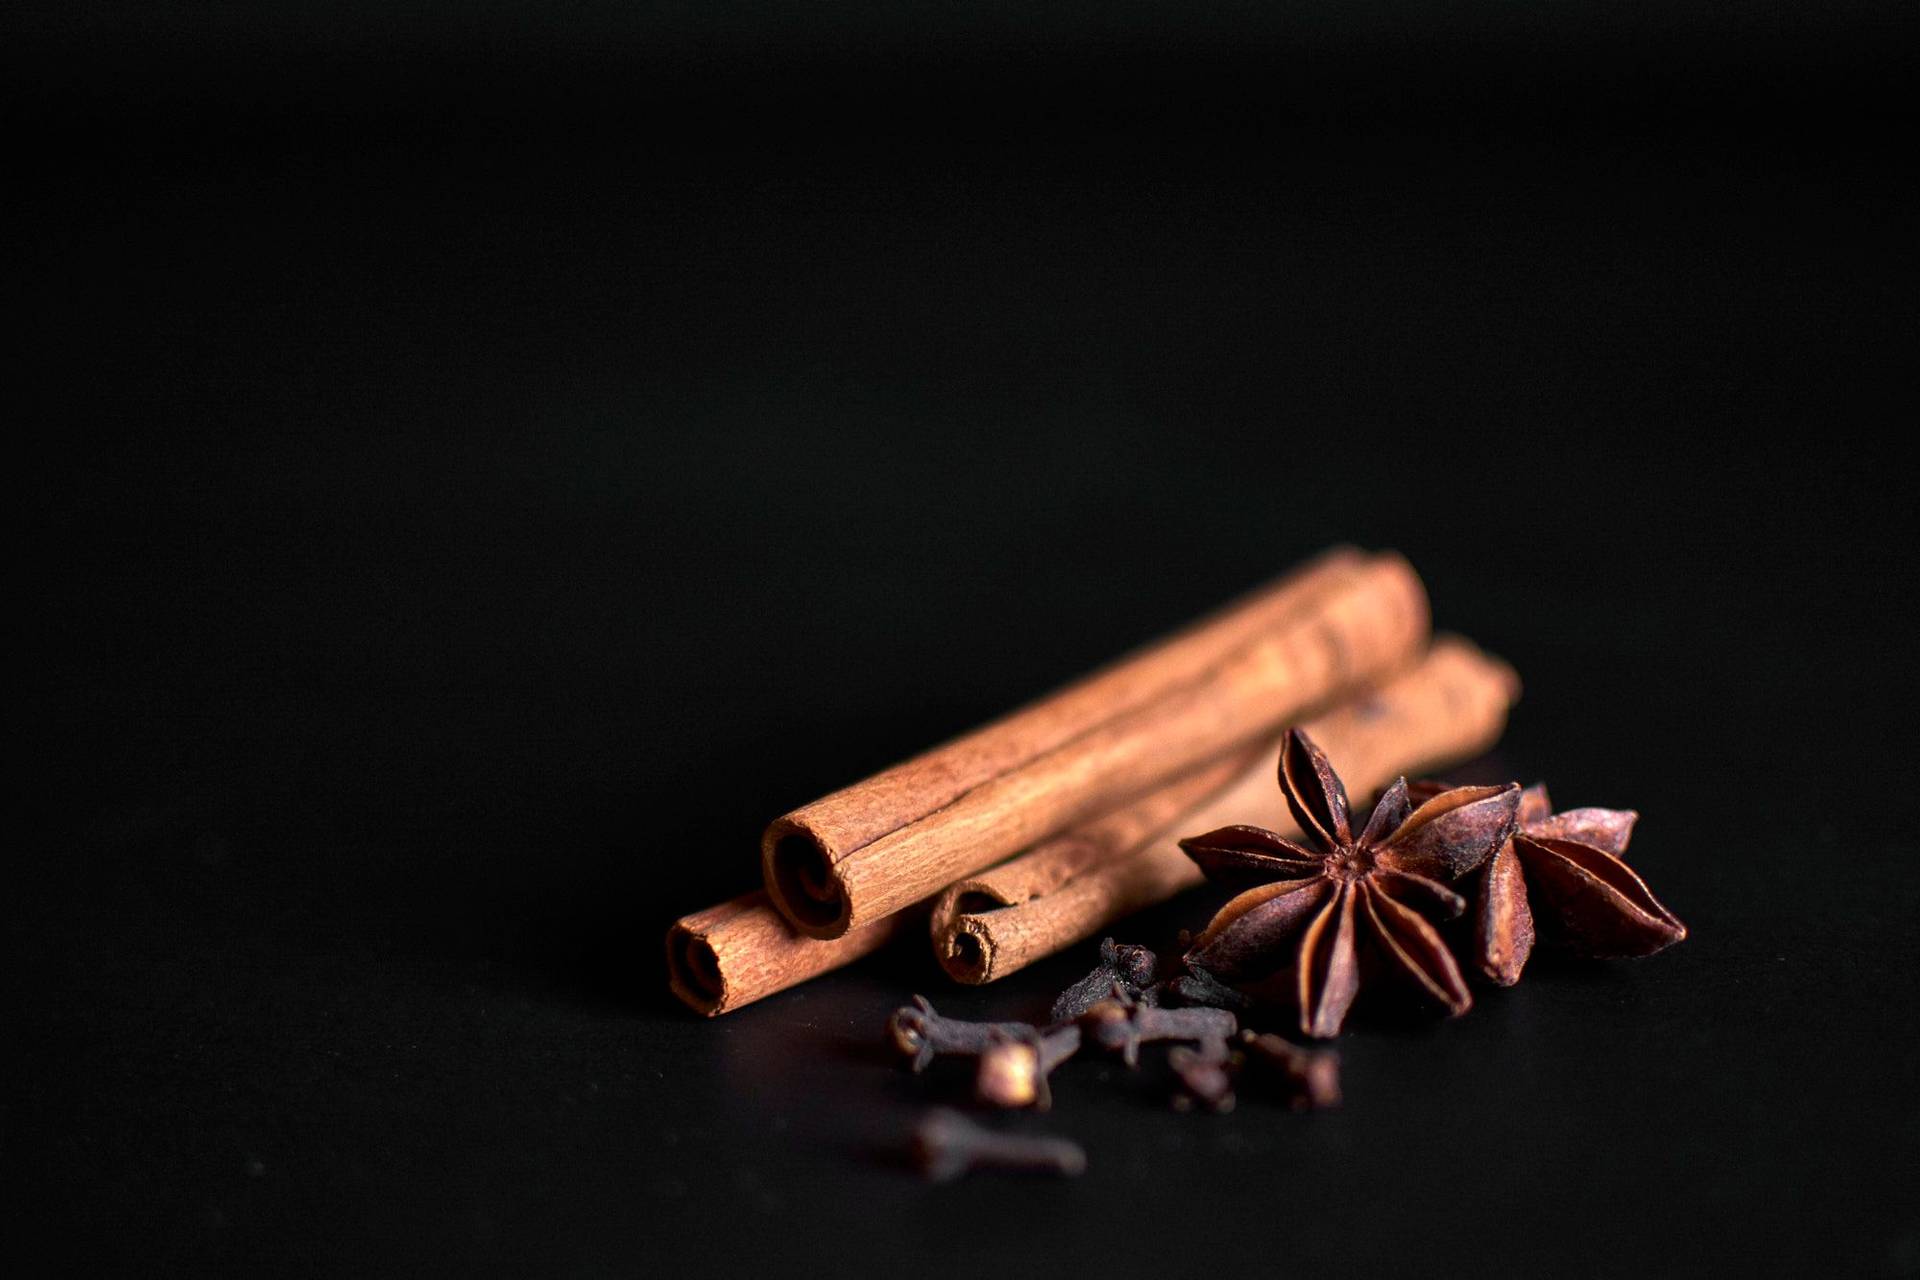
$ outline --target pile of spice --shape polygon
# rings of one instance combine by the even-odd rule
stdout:
[[[1544,787],[1408,784],[1480,756],[1498,740],[1520,687],[1512,668],[1460,637],[1432,635],[1426,589],[1402,556],[1338,547],[1176,633],[993,722],[773,819],[760,840],[760,888],[677,920],[665,939],[670,988],[696,1012],[718,1017],[916,935],[956,982],[982,985],[1105,932],[1115,921],[1209,881],[1234,891],[1204,930],[1167,955],[1107,942],[1096,971],[1061,997],[1047,1024],[961,1022],[941,1017],[924,998],[894,1015],[890,1035],[917,1068],[945,1053],[977,1059],[976,1098],[990,1107],[1048,1107],[1050,1073],[1077,1053],[1099,1049],[1137,1065],[1144,1045],[1164,1045],[1179,1105],[1221,1112],[1256,1081],[1299,1107],[1325,1107],[1339,1100],[1337,1057],[1290,1042],[1337,1036],[1363,987],[1460,1015],[1473,1003],[1469,982],[1516,983],[1536,943],[1594,957],[1650,955],[1684,938],[1685,930],[1623,859],[1636,814],[1607,808],[1555,812]],[[998,1163],[1076,1172],[1085,1159],[1053,1139],[1025,1145],[944,1111],[919,1136],[923,1166],[941,1176]],[[1287,811],[1270,828],[1241,824],[1269,810],[1275,756]],[[1373,803],[1362,821],[1329,757]]]
[[[1232,1004],[1246,1009],[1248,1002],[1229,988],[1215,988],[1188,975],[1160,979],[1160,959],[1147,947],[1118,944],[1110,937],[1101,944],[1099,966],[1055,1001],[1046,1027],[1020,1022],[970,1022],[942,1017],[923,996],[895,1011],[888,1023],[888,1037],[917,1074],[943,1054],[977,1059],[975,1098],[985,1106],[1050,1108],[1049,1074],[1086,1045],[1116,1055],[1129,1067],[1138,1067],[1142,1046],[1155,1042],[1171,1045],[1168,1060],[1183,1088],[1173,1101],[1183,1109],[1197,1103],[1218,1113],[1233,1109],[1233,1081],[1250,1055],[1276,1070],[1273,1079],[1294,1106],[1319,1108],[1339,1105],[1337,1053],[1298,1048],[1281,1038],[1242,1030]]]
[[[1381,794],[1358,830],[1345,787],[1325,754],[1305,732],[1287,731],[1279,755],[1279,786],[1305,843],[1261,827],[1231,824],[1178,842],[1211,882],[1237,890],[1176,958],[1106,939],[1097,968],[1056,1000],[1047,1025],[965,1022],[941,1017],[923,997],[892,1015],[888,1035],[917,1072],[942,1054],[976,1059],[975,1097],[985,1106],[1048,1108],[1052,1071],[1089,1044],[1137,1067],[1143,1044],[1168,1043],[1167,1062],[1179,1084],[1175,1106],[1226,1112],[1249,1077],[1301,1109],[1340,1103],[1338,1054],[1240,1027],[1242,1020],[1285,1019],[1305,1038],[1338,1036],[1363,984],[1457,1017],[1472,1007],[1467,971],[1490,984],[1517,983],[1536,943],[1592,959],[1651,956],[1685,938],[1686,929],[1623,859],[1637,813],[1596,807],[1554,812],[1544,785],[1457,787],[1398,779]],[[922,1122],[914,1144],[923,1172],[940,1179],[988,1166],[1075,1175],[1086,1167],[1084,1152],[1061,1139],[995,1133],[943,1109]]]

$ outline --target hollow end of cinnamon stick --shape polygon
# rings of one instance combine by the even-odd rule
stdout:
[[[939,957],[943,969],[956,981],[969,985],[982,985],[987,981],[991,971],[992,939],[981,933],[969,930],[963,926],[950,936],[946,953]]]
[[[962,896],[955,904],[955,919],[934,934],[936,960],[951,979],[966,985],[982,985],[992,980],[997,943],[990,930],[966,917],[1009,905],[990,894],[979,893]]]
[[[903,933],[926,924],[918,912],[904,912],[833,940],[819,940],[800,933],[769,903],[764,893],[758,890],[681,918],[670,927],[665,940],[669,987],[681,1000],[706,1017],[725,1014],[868,955]]]
[[[771,824],[763,836],[762,858],[765,887],[778,910],[800,931],[812,937],[830,939],[845,935],[851,923],[851,901],[836,872],[828,849],[815,833],[785,816]]]
[[[708,1017],[720,1012],[725,1001],[726,987],[718,956],[710,940],[678,922],[670,928],[665,940],[670,987],[678,997],[696,1011]]]

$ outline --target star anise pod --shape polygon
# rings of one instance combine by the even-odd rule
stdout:
[[[1536,914],[1549,940],[1563,950],[1592,959],[1648,956],[1684,939],[1688,931],[1622,859],[1638,815],[1635,811],[1585,807],[1554,814],[1545,784],[1537,784],[1522,793],[1516,831],[1487,862],[1475,894],[1471,960],[1490,981],[1506,987],[1517,982],[1536,942]],[[1421,782],[1409,789],[1414,797],[1443,793],[1445,784]]]
[[[1304,1034],[1321,1037],[1337,1035],[1362,981],[1362,966],[1398,975],[1456,1016],[1471,1006],[1471,996],[1454,958],[1425,912],[1449,918],[1464,912],[1466,902],[1446,884],[1480,866],[1513,833],[1520,787],[1464,787],[1441,792],[1414,808],[1404,778],[1383,794],[1362,832],[1353,833],[1346,790],[1319,747],[1296,728],[1284,738],[1279,763],[1280,788],[1311,849],[1260,827],[1229,826],[1179,843],[1211,880],[1247,888],[1224,905],[1187,951],[1186,962],[1207,974],[1239,986],[1274,978],[1292,989]]]

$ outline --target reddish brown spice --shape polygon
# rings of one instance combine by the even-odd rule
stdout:
[[[1336,1051],[1328,1049],[1303,1049],[1276,1035],[1247,1032],[1240,1035],[1248,1057],[1279,1084],[1290,1105],[1296,1110],[1331,1109],[1341,1105],[1340,1058]]]
[[[1245,889],[1224,905],[1186,953],[1188,963],[1235,986],[1276,977],[1297,1003],[1302,1032],[1316,1038],[1337,1035],[1360,988],[1362,952],[1455,1016],[1472,1006],[1465,980],[1436,928],[1421,913],[1458,917],[1467,905],[1447,884],[1480,866],[1515,830],[1520,787],[1456,787],[1413,807],[1404,778],[1389,788],[1358,835],[1352,829],[1347,792],[1323,752],[1296,728],[1284,737],[1279,764],[1280,787],[1299,826],[1318,848],[1309,848],[1261,828],[1235,825],[1181,841],[1181,846],[1210,879]]]
[[[1489,981],[1507,987],[1518,982],[1536,941],[1536,925],[1549,946],[1588,958],[1621,958],[1651,955],[1685,939],[1687,927],[1655,897],[1646,884],[1622,859],[1639,814],[1634,811],[1587,807],[1554,814],[1545,784],[1536,784],[1521,795],[1516,833],[1490,858],[1475,893],[1472,962]],[[1442,783],[1419,783],[1414,794],[1437,794],[1445,788]]]
[[[1155,953],[1148,947],[1119,943],[1109,936],[1100,945],[1098,966],[1085,977],[1062,992],[1054,1001],[1050,1014],[1051,1024],[1058,1025],[1076,1021],[1095,1005],[1111,998],[1117,989],[1131,998],[1144,1003],[1158,1003],[1154,987],[1159,961]]]
[[[1397,556],[1340,554],[1310,567],[1260,598],[940,748],[776,819],[762,836],[762,865],[769,899],[803,934],[833,939],[930,898],[954,883],[1073,828],[1086,824],[1268,735],[1306,711],[1374,686],[1411,662],[1428,641],[1429,623],[1425,593],[1412,568]]]
[[[1168,1064],[1181,1086],[1172,1099],[1175,1110],[1191,1110],[1196,1106],[1221,1114],[1231,1111],[1236,1103],[1234,1084],[1239,1065],[1239,1056],[1230,1051],[1225,1041],[1203,1041],[1197,1049],[1178,1044],[1168,1051]]]
[[[949,1018],[939,1014],[925,997],[915,994],[910,1005],[896,1009],[887,1023],[888,1037],[916,1074],[925,1070],[936,1057],[946,1055],[978,1057],[1003,1038],[1022,1042],[1034,1036],[1035,1030],[1030,1024],[1018,1022],[975,1022]]]
[[[1147,1042],[1176,1041],[1204,1044],[1218,1042],[1218,1057],[1225,1057],[1225,1041],[1239,1029],[1234,1014],[1226,1010],[1204,1007],[1169,1009],[1139,1003],[1116,985],[1110,998],[1092,1006],[1081,1018],[1094,1044],[1103,1050],[1119,1053],[1129,1067],[1138,1066],[1140,1047]]]
[[[983,1127],[944,1107],[929,1113],[914,1131],[913,1156],[924,1176],[933,1181],[949,1181],[977,1169],[999,1169],[1072,1177],[1084,1172],[1088,1161],[1080,1145],[1061,1138],[996,1132]]]
[[[975,1096],[983,1103],[1004,1108],[1030,1107],[1045,1111],[1052,1105],[1048,1078],[1055,1068],[1079,1051],[1083,1033],[1076,1023],[1041,1032],[1031,1029],[1024,1035],[996,1033],[980,1056],[976,1076]]]

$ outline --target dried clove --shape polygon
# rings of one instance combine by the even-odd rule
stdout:
[[[1200,1049],[1179,1045],[1169,1050],[1168,1062],[1181,1084],[1182,1091],[1174,1096],[1174,1107],[1181,1110],[1189,1109],[1197,1103],[1216,1113],[1228,1113],[1235,1106],[1234,1081],[1241,1062],[1241,1055],[1225,1052],[1225,1041],[1202,1041]]]
[[[1240,1036],[1250,1061],[1259,1064],[1263,1072],[1278,1079],[1289,1094],[1290,1103],[1295,1110],[1338,1108],[1342,1100],[1340,1082],[1340,1058],[1336,1050],[1302,1048],[1275,1034],[1258,1034],[1248,1031]]]
[[[1253,1002],[1247,995],[1219,980],[1202,967],[1187,963],[1187,972],[1159,984],[1161,1003],[1171,1003],[1177,1006],[1198,1006],[1243,1011],[1251,1007]]]
[[[924,1176],[933,1181],[949,1181],[975,1169],[992,1168],[1037,1172],[1072,1177],[1084,1172],[1087,1162],[1084,1150],[1077,1144],[1062,1138],[997,1133],[980,1126],[948,1109],[937,1109],[929,1113],[916,1129],[913,1146],[916,1161]]]
[[[1148,947],[1119,943],[1109,936],[1100,943],[1099,954],[1100,963],[1095,969],[1061,993],[1052,1006],[1051,1019],[1055,1026],[1077,1021],[1094,1005],[1106,999],[1117,986],[1142,1003],[1155,1004],[1154,985],[1159,965],[1158,956]]]
[[[914,995],[912,1005],[898,1008],[889,1018],[888,1033],[898,1052],[908,1057],[914,1073],[923,1072],[936,1056],[947,1054],[977,1057],[986,1051],[997,1035],[1017,1040],[1035,1035],[1030,1024],[1015,1022],[972,1022],[948,1018],[938,1014],[924,996]]]
[[[983,1103],[1004,1108],[1029,1107],[1044,1111],[1050,1108],[1051,1098],[1048,1076],[1062,1062],[1073,1056],[1082,1045],[1081,1027],[1071,1024],[1040,1033],[1029,1029],[1024,1037],[997,1031],[980,1058],[976,1082],[976,1095]]]
[[[1238,1024],[1233,1012],[1203,1007],[1168,1009],[1141,1004],[1116,984],[1108,998],[1092,1006],[1081,1019],[1097,1046],[1111,1052],[1118,1051],[1129,1067],[1137,1066],[1140,1044],[1151,1041],[1222,1042],[1235,1033]]]

